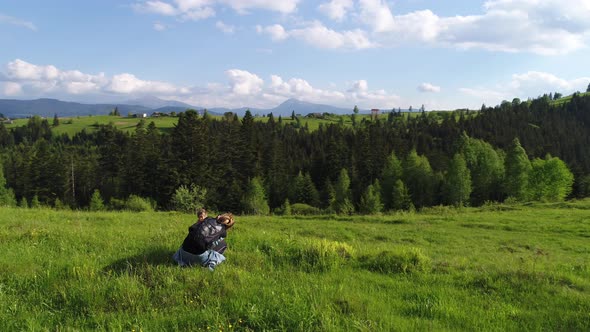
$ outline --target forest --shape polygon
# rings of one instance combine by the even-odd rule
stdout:
[[[322,125],[316,130],[308,130],[304,118],[290,124],[269,114],[266,122],[257,122],[249,111],[241,119],[232,113],[218,120],[190,109],[178,115],[178,122],[172,131],[161,133],[154,124],[141,120],[133,133],[122,132],[112,124],[99,125],[96,131],[83,130],[73,135],[55,135],[48,120],[33,116],[25,126],[8,129],[0,123],[0,151],[2,163],[0,178],[0,204],[23,206],[40,205],[75,208],[101,207],[115,209],[123,208],[130,199],[139,199],[160,210],[183,209],[183,197],[191,197],[196,203],[214,210],[253,214],[326,213],[353,214],[408,210],[437,205],[478,206],[491,202],[514,201],[553,201],[590,196],[590,95],[575,93],[568,102],[557,103],[548,95],[526,101],[506,101],[494,107],[482,106],[480,111],[460,110],[434,114],[426,111],[412,117],[393,110],[374,118],[354,121],[352,126],[341,123]]]

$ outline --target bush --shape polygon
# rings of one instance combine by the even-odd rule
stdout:
[[[182,185],[178,188],[176,190],[171,200],[173,207],[175,210],[187,213],[195,213],[197,208],[199,208],[205,205],[204,203],[207,192],[207,190],[196,185],[193,184],[189,187]]]
[[[154,207],[152,202],[148,199],[140,197],[135,195],[131,195],[127,200],[125,203],[125,209],[131,211],[138,212],[142,212],[144,211],[149,212],[154,210]]]
[[[362,257],[361,264],[366,268],[372,271],[388,274],[389,273],[410,273],[422,271],[426,271],[430,269],[430,258],[423,254],[421,250],[417,248],[409,248],[397,252],[389,251],[384,251],[374,257]]]
[[[316,215],[321,213],[320,209],[303,203],[297,203],[291,205],[291,214],[294,215]]]

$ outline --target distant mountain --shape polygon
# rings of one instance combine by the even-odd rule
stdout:
[[[60,117],[69,117],[83,115],[105,115],[112,111],[116,106],[121,114],[145,112],[149,111],[149,108],[137,105],[115,104],[85,104],[73,102],[66,102],[54,99],[42,98],[44,99],[28,100],[0,99],[0,113],[9,118],[22,118],[37,115],[44,117],[52,117],[56,114]]]
[[[120,104],[133,105],[137,105],[145,107],[151,109],[156,109],[166,107],[184,108],[184,110],[189,109],[202,109],[202,107],[197,107],[181,102],[173,100],[165,100],[155,97],[148,96],[142,98],[124,101]]]
[[[176,101],[150,97],[141,99],[129,100],[121,103],[87,104],[61,101],[56,99],[17,100],[13,99],[0,99],[0,113],[10,118],[22,118],[37,115],[44,117],[52,117],[56,114],[60,117],[68,117],[86,115],[108,115],[116,106],[121,115],[140,113],[146,113],[150,114],[154,112],[169,113],[174,112],[179,113],[191,108],[201,112],[204,108]],[[213,115],[221,115],[227,112],[231,112],[243,117],[248,108],[253,115],[266,115],[272,112],[274,116],[289,116],[293,113],[304,115],[315,113],[351,114],[353,109],[340,108],[328,105],[310,103],[294,99],[289,99],[274,108],[266,109],[244,107],[231,109],[227,108],[207,108],[208,112]],[[368,110],[361,110],[365,114]]]
[[[266,111],[268,113],[272,112],[274,116],[290,116],[294,111],[296,115],[297,114],[306,115],[310,113],[330,113],[339,114],[352,113],[352,109],[339,108],[337,107],[300,101],[292,98],[287,100],[281,104],[272,109]]]

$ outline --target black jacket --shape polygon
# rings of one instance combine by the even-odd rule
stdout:
[[[202,222],[193,224],[189,228],[189,232],[182,245],[183,250],[192,254],[199,255],[205,252],[206,250],[211,249],[223,254],[227,246],[225,239],[227,235],[226,226],[217,222],[216,218],[207,218]]]

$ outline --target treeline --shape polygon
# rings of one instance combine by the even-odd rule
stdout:
[[[35,203],[83,208],[90,206],[97,193],[109,206],[119,206],[130,197],[142,197],[161,209],[176,209],[182,197],[193,197],[212,209],[246,213],[287,212],[293,208],[316,212],[320,210],[342,213],[373,213],[379,211],[418,208],[442,204],[470,205],[477,206],[489,201],[520,200],[561,200],[567,197],[590,196],[590,98],[575,94],[568,104],[553,105],[548,95],[524,103],[517,99],[494,107],[482,107],[481,111],[427,112],[412,117],[396,112],[382,114],[378,119],[357,121],[353,127],[340,124],[323,125],[311,133],[304,124],[305,119],[287,124],[271,115],[266,123],[255,121],[249,112],[241,119],[229,114],[219,121],[191,110],[179,114],[178,124],[170,132],[160,133],[153,123],[140,122],[132,135],[121,131],[111,124],[99,126],[95,132],[82,131],[72,137],[53,135],[48,120],[32,117],[25,126],[8,130],[0,124],[0,141],[5,184],[0,183],[1,194],[22,205]]]

